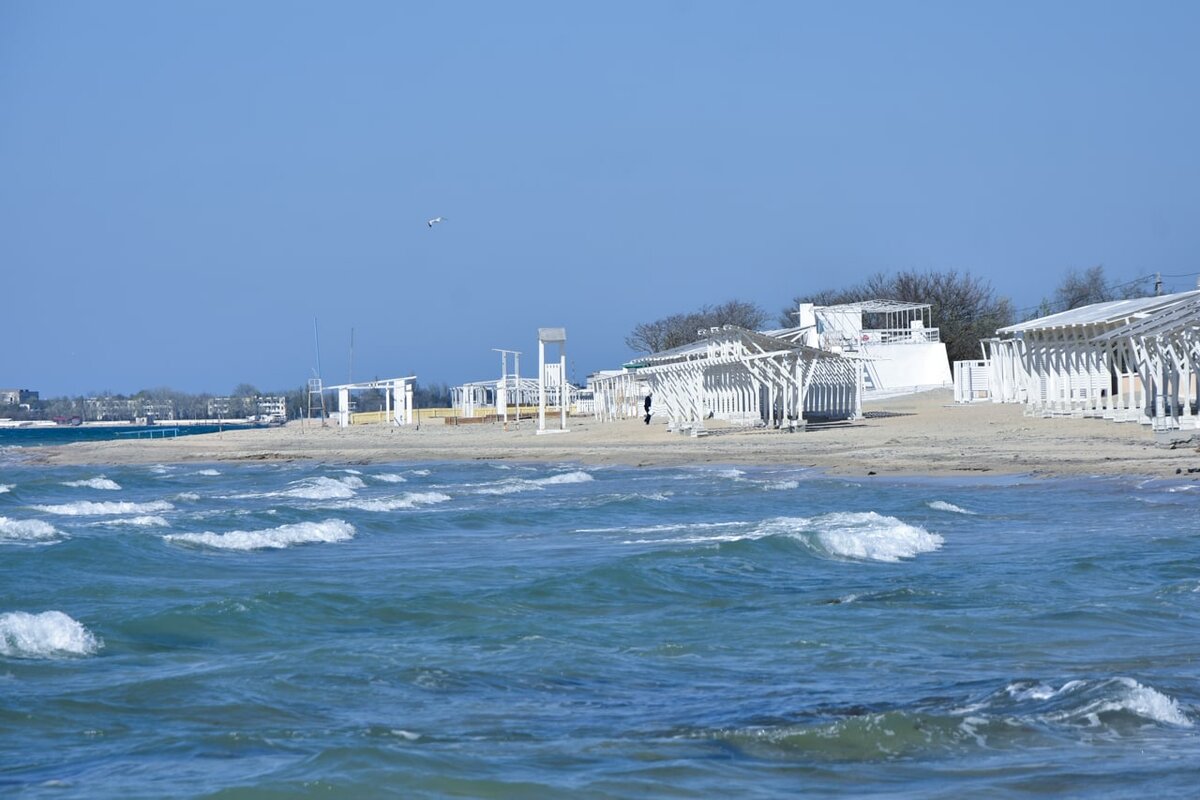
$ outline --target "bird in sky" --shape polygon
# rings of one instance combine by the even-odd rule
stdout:
[[[428,220],[427,224],[429,228],[432,228],[434,224],[444,222],[445,218],[441,216],[436,217]]]

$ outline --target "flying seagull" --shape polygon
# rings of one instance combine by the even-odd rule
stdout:
[[[445,218],[441,216],[436,217],[428,220],[427,223],[428,227],[432,228],[434,224],[444,222]]]

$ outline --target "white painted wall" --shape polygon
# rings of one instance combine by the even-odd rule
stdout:
[[[872,360],[866,365],[876,390],[887,390],[905,387],[951,385],[952,378],[945,345],[939,342],[883,345],[875,346],[864,345],[860,352]]]

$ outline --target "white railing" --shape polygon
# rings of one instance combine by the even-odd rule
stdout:
[[[940,343],[940,328],[926,328],[914,329],[898,328],[896,329],[877,329],[861,331],[858,340],[837,334],[824,334],[824,347],[836,346],[848,351],[864,346]]]

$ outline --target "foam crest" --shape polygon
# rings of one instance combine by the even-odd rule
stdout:
[[[82,501],[72,503],[52,505],[36,505],[32,507],[38,510],[47,513],[65,516],[97,516],[131,514],[150,514],[174,510],[174,506],[170,503],[165,501],[153,501],[144,503],[128,502],[103,502]]]
[[[939,500],[931,501],[926,504],[930,509],[967,515],[977,515],[978,512],[967,510],[948,502]]]
[[[222,473],[215,469],[207,468],[208,469],[203,469],[196,472],[196,475],[205,476],[218,476]]]
[[[1119,677],[1092,683],[1077,681],[1068,684],[1058,691],[1058,695],[1075,695],[1075,702],[1049,717],[1057,721],[1080,722],[1093,726],[1102,725],[1102,716],[1116,714],[1130,714],[1153,722],[1181,727],[1193,727],[1192,722],[1174,699],[1131,678]]]
[[[60,536],[60,532],[52,525],[41,520],[18,520],[0,516],[0,541],[7,542],[43,542],[56,539]]]
[[[103,476],[98,476],[96,478],[63,482],[63,485],[76,488],[87,488],[112,491],[121,490],[122,487],[116,482]]]
[[[101,647],[102,643],[80,623],[61,611],[48,611],[38,614],[31,614],[24,612],[11,612],[0,615],[0,655],[19,658],[50,658],[68,656],[90,655]]]
[[[763,489],[769,491],[780,491],[797,489],[799,486],[799,481],[795,480],[783,480],[779,481],[774,481],[763,483]]]
[[[1129,677],[1115,677],[1101,680],[1072,680],[1057,688],[1040,682],[1017,682],[1006,687],[1001,695],[982,701],[975,709],[993,707],[1002,712],[1014,713],[1019,717],[1034,717],[1048,723],[1097,728],[1119,725],[1122,717],[1134,717],[1142,721],[1187,728],[1193,727],[1194,723],[1176,700]],[[1008,702],[1016,703],[1016,710],[1004,708]]]
[[[233,550],[281,549],[297,545],[316,543],[331,543],[349,540],[354,536],[355,528],[344,520],[329,519],[319,522],[307,522],[285,525],[270,529],[254,531],[233,531],[221,534],[210,532],[199,533],[169,534],[163,537],[165,541],[201,545],[218,549]]]
[[[8,484],[0,484],[0,494],[7,493],[11,491],[14,485]]]
[[[592,475],[583,471],[573,471],[554,475],[538,479],[533,479],[532,482],[539,485],[552,485],[569,484],[589,482],[594,480]]]
[[[405,509],[412,509],[417,507],[445,502],[450,500],[451,496],[438,492],[426,492],[422,493],[407,493],[401,497],[395,498],[361,500],[357,499],[344,502],[339,507],[353,508],[366,511],[383,512]]]
[[[407,478],[402,475],[393,473],[385,473],[373,475],[371,477],[379,481],[386,483],[400,483],[407,482]]]
[[[303,479],[292,483],[290,488],[277,493],[280,496],[317,500],[336,499],[347,499],[355,496],[355,489],[363,487],[362,480],[353,476],[348,476],[344,478],[319,477]],[[355,481],[357,486],[351,484]]]
[[[164,517],[153,515],[143,515],[134,517],[101,520],[93,523],[89,523],[90,526],[95,526],[114,527],[118,526],[125,527],[166,527],[170,525]]]
[[[869,561],[894,562],[939,549],[944,541],[941,536],[904,522],[896,518],[872,512],[836,512],[814,518],[779,518],[765,522],[760,531],[767,534],[782,533],[796,537],[813,549],[836,558]]]
[[[490,495],[504,495],[530,491],[541,491],[548,486],[573,484],[589,482],[594,480],[592,475],[583,471],[573,471],[540,478],[508,478],[501,482],[485,484],[475,489],[475,493]]]

